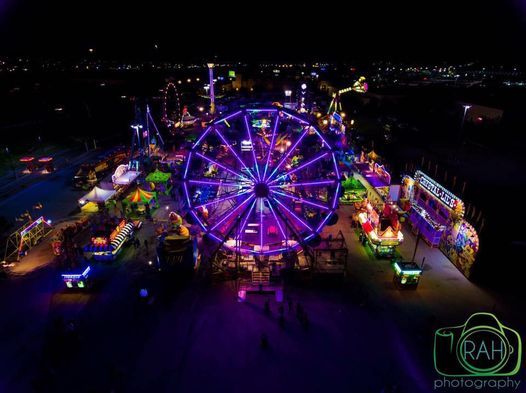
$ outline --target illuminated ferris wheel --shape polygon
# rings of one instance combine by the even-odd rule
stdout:
[[[337,207],[340,184],[336,157],[331,147],[317,127],[292,112],[275,108],[241,110],[214,121],[203,133],[192,147],[184,172],[183,188],[187,204],[194,219],[204,232],[228,249],[243,254],[277,254],[301,246],[317,235],[328,222],[335,218],[334,212]]]
[[[178,90],[176,86],[173,82],[168,82],[163,91],[162,112],[162,116],[161,121],[167,128],[172,129],[179,127],[181,123],[182,112],[181,107],[179,94]]]

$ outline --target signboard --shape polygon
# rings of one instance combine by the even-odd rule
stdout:
[[[461,200],[434,180],[420,171],[416,171],[415,175],[415,179],[419,184],[423,188],[428,191],[442,202],[451,209],[455,209],[455,208],[459,203],[463,204]]]
[[[236,72],[233,70],[229,70],[228,73],[228,77],[231,78],[236,78]]]

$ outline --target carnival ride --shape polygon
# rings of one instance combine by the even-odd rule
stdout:
[[[276,262],[281,256],[306,249],[309,242],[316,238],[326,224],[334,219],[339,197],[340,177],[335,153],[318,128],[292,111],[275,108],[250,108],[235,112],[216,120],[203,132],[190,151],[183,176],[183,189],[191,217],[207,236],[212,239],[227,252],[248,265],[271,259]]]
[[[328,115],[331,115],[335,113],[342,113],[343,110],[341,102],[341,95],[351,92],[362,93],[366,93],[368,90],[368,85],[366,81],[365,77],[361,76],[358,80],[354,82],[352,86],[342,89],[338,90],[332,94],[332,99],[328,109]]]
[[[111,221],[106,222],[94,231],[90,243],[85,246],[83,251],[86,258],[104,261],[114,260],[122,250],[122,247],[134,236],[134,232],[142,226],[142,222],[137,220],[134,221],[123,219],[116,225]]]
[[[179,93],[176,85],[172,82],[168,82],[163,90],[162,113],[161,122],[169,129],[173,132],[174,129],[180,127],[181,123],[182,112]]]
[[[31,220],[10,235],[7,239],[4,257],[4,261],[19,261],[22,257],[26,255],[29,250],[41,242],[40,241],[52,231],[51,221],[46,219],[42,216],[35,220]]]

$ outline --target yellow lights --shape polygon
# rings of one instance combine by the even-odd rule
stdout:
[[[188,78],[187,81],[187,83],[191,83],[192,79],[191,81],[191,78]]]
[[[340,114],[342,118],[345,118],[346,117],[346,113],[342,112]]]
[[[328,124],[328,120],[326,119],[325,119],[322,121],[323,125],[327,125]]]
[[[355,120],[353,119],[351,119],[350,124],[353,125],[355,124]]]

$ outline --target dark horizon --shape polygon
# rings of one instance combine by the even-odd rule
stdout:
[[[96,56],[108,59],[154,59],[186,62],[199,61],[217,56],[221,60],[234,59],[247,62],[270,61],[348,61],[459,62],[474,61],[522,65],[524,48],[522,37],[526,34],[526,8],[519,0],[506,0],[482,5],[472,1],[462,4],[449,0],[432,7],[424,8],[415,2],[407,4],[382,4],[353,6],[346,9],[329,6],[325,9],[314,9],[310,6],[296,7],[288,5],[277,8],[230,6],[194,6],[186,4],[178,7],[157,2],[138,8],[125,3],[108,5],[101,2],[92,2],[90,7],[80,8],[78,4],[59,0],[50,5],[34,0],[3,0],[0,6],[0,34],[7,38],[0,41],[0,55],[17,55],[52,58],[76,58],[89,55],[88,48],[94,48]]]

